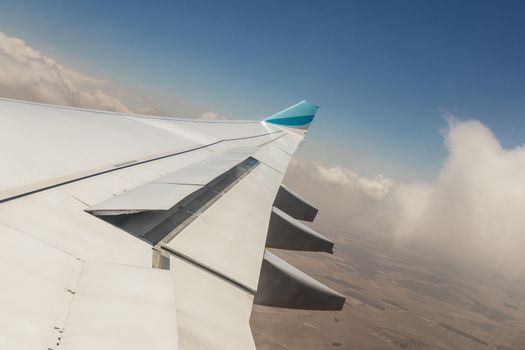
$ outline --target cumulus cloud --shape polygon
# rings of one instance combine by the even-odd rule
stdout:
[[[363,231],[371,234],[386,233],[385,237],[390,238],[401,245],[409,246],[450,262],[486,268],[508,273],[523,271],[525,264],[522,251],[525,246],[525,165],[525,147],[504,149],[489,129],[477,120],[461,121],[450,119],[444,138],[448,151],[448,156],[435,180],[431,182],[409,183],[397,182],[381,175],[371,178],[361,177],[351,171],[340,166],[328,167],[318,163],[295,161],[291,165],[287,180],[290,185],[318,204],[321,209],[349,231]]]
[[[215,112],[213,112],[209,111],[211,112],[206,112],[202,113],[198,119],[207,120],[224,120],[228,119],[224,116]]]
[[[525,244],[525,148],[504,149],[489,129],[478,121],[473,120],[461,122],[451,119],[444,139],[450,153],[435,182],[426,184],[405,184],[397,188],[392,194],[392,199],[396,205],[396,217],[392,222],[395,236],[400,242],[415,242],[448,258],[466,263],[478,263],[511,271],[523,267],[525,260],[521,254]]]
[[[79,107],[91,108],[130,113],[136,111],[150,111],[146,106],[139,106],[140,102],[107,81],[89,76],[61,65],[28,45],[21,39],[9,36],[4,33],[0,32],[0,96],[10,98]]]

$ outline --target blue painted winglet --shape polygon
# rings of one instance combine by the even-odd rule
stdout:
[[[274,124],[279,125],[290,127],[303,129],[307,129],[312,121],[319,107],[313,104],[306,101],[303,101],[265,119],[266,122]]]

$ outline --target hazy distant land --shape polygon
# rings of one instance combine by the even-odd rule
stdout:
[[[280,309],[255,306],[251,318],[251,326],[258,349],[469,349],[516,350],[525,349],[525,283],[523,278],[519,280],[450,268],[410,251],[393,247],[388,241],[380,238],[349,233],[342,229],[318,223],[317,228],[336,241],[337,250],[333,256],[327,254],[274,251],[291,263],[347,296],[347,304],[341,312],[316,312]]]

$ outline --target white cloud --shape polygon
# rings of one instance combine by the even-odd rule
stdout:
[[[417,242],[448,258],[469,263],[482,263],[487,266],[499,266],[511,271],[524,266],[525,262],[522,251],[525,246],[525,179],[525,147],[519,147],[508,150],[504,149],[490,130],[479,122],[473,120],[461,122],[451,119],[445,138],[449,153],[436,181],[428,184],[406,184],[397,188],[393,195],[397,211],[393,221],[394,232],[399,240],[406,242]]]
[[[60,65],[50,58],[45,56],[38,51],[28,46],[23,40],[0,33],[0,96],[3,97],[47,103],[107,110],[130,113],[139,109],[143,110],[143,106],[139,108],[140,101],[125,92],[121,91],[108,81],[92,77]]]
[[[332,167],[326,167],[319,163],[315,163],[316,175],[327,182],[345,187],[349,187],[357,189],[370,196],[371,197],[380,199],[381,198],[388,194],[391,188],[394,183],[393,179],[386,177],[381,174],[371,178],[369,177],[362,177],[351,171],[339,165]]]
[[[224,116],[215,112],[213,112],[209,111],[211,112],[206,112],[202,113],[198,119],[209,120],[224,120],[228,119]]]
[[[380,175],[376,177],[362,177],[341,166],[327,167],[319,163],[302,161],[292,162],[286,181],[292,187],[318,205],[325,217],[329,217],[350,232],[364,232],[372,234],[385,233],[399,244],[409,246],[453,263],[469,264],[508,273],[517,273],[525,268],[523,253],[525,241],[525,147],[504,149],[489,129],[479,122],[472,120],[460,122],[450,118],[448,129],[443,133],[449,154],[435,181],[424,183],[401,183]]]

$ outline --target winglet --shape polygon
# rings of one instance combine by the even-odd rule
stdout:
[[[319,107],[313,104],[306,101],[303,101],[265,119],[265,122],[295,128],[303,129],[307,129],[314,118],[315,114]]]

